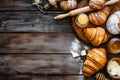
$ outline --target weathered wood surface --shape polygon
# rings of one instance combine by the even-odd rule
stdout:
[[[72,28],[71,23],[71,18],[69,17],[62,20],[54,20],[53,17],[59,14],[64,12],[59,9],[59,7],[56,8],[52,7],[48,10],[48,14],[46,15],[41,14],[41,13],[36,7],[31,5],[34,0],[0,0],[0,52],[0,80],[95,80],[95,78],[93,77],[86,79],[84,79],[82,74],[79,74],[80,67],[76,60],[73,59],[71,54],[71,50],[75,50],[80,51],[84,49],[88,49],[92,47],[91,46],[90,44],[85,43],[77,38]],[[114,57],[120,57],[120,55],[112,55],[108,53],[108,55],[107,53],[108,60]],[[100,71],[107,75],[107,77],[109,77],[106,71],[106,68]],[[41,5],[44,5],[49,0],[42,0],[43,4]],[[25,32],[26,33],[19,33],[21,32]],[[80,1],[82,0],[78,0],[78,2]],[[11,32],[9,33],[6,32]]]
[[[31,5],[34,0],[0,0],[0,10],[19,10],[17,9],[22,10],[26,10],[26,9],[28,10],[31,9],[29,10],[33,9],[32,5]]]
[[[35,1],[33,0],[0,0],[0,11],[7,11],[5,10],[14,11],[18,10],[17,11],[19,10],[22,11],[32,11],[39,10],[37,8],[32,5],[31,4]],[[50,11],[60,11],[61,9],[59,7],[59,2],[57,8],[53,7],[51,7],[47,10]],[[47,0],[40,0],[42,1],[42,5],[44,5],[49,1]],[[77,0],[79,2],[82,0]]]
[[[68,53],[69,54],[62,54],[64,55],[60,54],[12,54],[0,55],[0,74],[11,74],[9,75],[14,74],[40,74],[44,75],[45,74],[53,74],[51,75],[59,74],[63,74],[61,75],[68,74],[79,74],[79,65],[76,60],[72,58],[72,55]]]
[[[35,1],[33,0],[0,0],[0,32],[68,32],[66,33],[71,32],[73,32],[73,30],[71,26],[71,19],[69,18],[63,19],[65,20],[61,20],[57,21],[52,18],[58,14],[62,13],[64,12],[59,10],[61,9],[52,7],[48,10],[48,14],[46,15],[41,14],[41,13],[37,8],[36,6],[32,6],[32,3]],[[46,4],[49,1],[45,0],[42,0],[43,4],[42,5]]]
[[[51,75],[53,76],[41,75],[3,75],[5,76],[1,75],[0,76],[0,80],[84,80],[84,77],[80,75],[68,75],[56,76],[58,75],[55,76]],[[92,78],[88,80],[94,80]],[[87,79],[86,78],[86,80],[87,80]]]
[[[72,55],[68,53],[69,54],[1,54],[0,57],[0,74],[8,74],[12,75],[14,74],[18,75],[16,74],[26,75],[28,74],[33,75],[31,74],[36,75],[40,75],[38,74],[45,75],[63,75],[67,74],[71,75],[69,74],[75,75],[75,74],[77,75],[81,73],[79,73],[81,69],[80,70],[80,65],[77,60],[73,59]],[[120,57],[120,55],[112,55],[106,54],[108,55],[109,55],[109,56],[108,60],[114,57]],[[103,71],[101,72],[105,72],[107,71]]]
[[[0,75],[1,73],[0,78],[2,80],[19,80],[17,79],[22,80],[95,80],[95,78],[93,77],[86,79],[80,74],[78,75],[79,74],[74,74],[75,73],[80,73],[78,72],[79,70],[79,66],[76,62],[71,56],[71,55],[68,54],[64,55],[58,54],[60,55],[51,54],[53,55],[49,54],[45,55],[46,54],[33,54],[35,55],[31,54],[7,54],[5,55],[1,55],[0,60],[0,65],[1,63],[0,70]],[[102,72],[111,80],[112,80],[112,77],[111,79],[106,72],[105,69],[100,72]],[[120,55],[111,55],[110,54],[109,59],[115,57],[120,57]],[[7,74],[8,75],[3,75],[3,74]],[[50,56],[48,57],[45,56]],[[70,73],[74,73],[72,74]]]
[[[82,50],[90,47],[90,45],[81,41],[81,42],[78,40],[74,34],[66,33],[57,33],[53,34],[55,33],[47,34],[43,33],[39,34],[40,33],[34,34],[35,33],[31,34],[30,33],[28,34],[13,34],[15,33],[8,34],[2,33],[4,34],[0,34],[0,53],[71,53],[72,48],[73,50],[78,48],[79,47],[78,51],[79,50]]]
[[[83,80],[83,76],[82,75],[78,75],[80,70],[79,65],[72,57],[70,53],[74,43],[78,44],[78,40],[72,32],[73,32],[71,25],[71,20],[72,19],[68,18],[58,21],[54,20],[53,17],[58,14],[63,13],[63,11],[62,11],[58,8],[51,7],[49,10],[48,15],[44,15],[40,13],[37,8],[32,6],[31,3],[35,0],[0,0],[0,32],[41,32],[39,33],[30,33],[28,34],[24,33],[20,34],[12,33],[13,34],[5,33],[1,33],[0,36],[1,37],[0,42],[0,53],[20,53],[18,54],[0,54],[0,79],[3,80]],[[41,0],[46,4],[47,0]],[[30,54],[22,54],[24,53],[32,53]],[[42,53],[40,54],[34,54],[36,53]],[[63,53],[65,54],[60,54]]]
[[[47,13],[49,14],[47,15],[40,14],[40,12],[38,11],[29,12],[29,11],[20,12],[16,11],[17,12],[0,12],[0,32],[64,32],[68,33],[73,32],[73,30],[71,24],[71,20],[72,19],[68,18],[58,21],[53,19],[53,17],[59,13],[61,12],[55,12],[56,14]]]
[[[33,0],[0,0],[0,11],[7,11],[5,10],[14,11],[19,11],[17,10],[23,11],[27,11],[25,10],[29,11],[33,11],[38,10],[37,8],[32,5],[31,4],[35,1]],[[50,7],[52,8],[48,9],[54,11],[55,10],[59,10],[59,8]],[[46,4],[48,1],[46,0],[40,0],[42,1],[42,5]]]

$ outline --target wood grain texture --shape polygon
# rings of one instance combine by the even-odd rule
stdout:
[[[35,1],[33,0],[0,0],[0,11],[8,11],[6,10],[13,11],[19,11],[17,10],[24,11],[34,11],[39,10],[34,6],[31,4]],[[56,7],[52,7],[48,10],[50,11],[53,10],[51,11],[60,10],[59,7],[55,8]],[[44,5],[49,1],[45,0],[40,0],[42,1],[42,5]]]
[[[33,0],[0,0],[0,11],[8,11],[6,10],[13,11],[18,11],[16,10],[25,11],[34,11],[39,10],[34,6],[31,4],[35,1]],[[61,10],[59,6],[59,2],[57,6],[58,7],[54,7],[52,6],[47,10],[50,11],[60,11]],[[48,4],[48,0],[41,0],[42,2],[42,6],[46,4],[47,2]],[[81,0],[78,0],[79,3]]]
[[[25,10],[28,9],[26,10],[32,9],[32,5],[31,5],[34,0],[0,0],[0,10],[19,10],[17,9],[21,10]]]
[[[47,76],[40,75],[34,76],[36,75],[11,75],[13,76],[6,75],[2,76],[4,75],[0,75],[0,79],[3,80],[86,80],[88,79],[84,79],[84,77],[80,75],[71,75],[57,76],[49,76],[45,75]],[[92,80],[94,79],[90,79],[88,80]]]
[[[72,58],[71,54],[33,54],[35,55],[31,54],[0,54],[0,74],[6,76],[6,75],[10,75],[9,78],[12,75],[18,76],[16,78],[25,78],[26,80],[26,76],[21,76],[19,77],[19,75],[31,75],[31,76],[27,76],[27,78],[30,78],[35,75],[40,76],[40,77],[34,79],[40,80],[39,79],[41,80],[41,76],[42,78],[43,80],[48,78],[48,80],[49,80],[49,76],[54,76],[50,78],[53,80],[56,80],[57,78],[57,77],[61,80],[65,78],[65,80],[67,79],[74,80],[83,80],[83,77],[80,73],[79,75],[80,68],[80,64],[78,64],[76,60]],[[118,55],[111,55],[107,54],[109,55],[108,60],[114,57],[120,57],[119,53]],[[108,77],[109,77],[106,71],[106,68],[104,68],[104,69],[99,72],[105,73],[104,74]],[[95,80],[93,75],[92,77],[91,77],[87,79],[84,80]],[[76,76],[78,77],[73,77],[77,79],[75,79],[71,78],[73,79],[68,78],[71,76],[71,77]],[[65,77],[62,77],[62,79],[59,77],[63,76]],[[109,79],[111,80],[111,78]]]
[[[0,12],[0,32],[64,32],[69,33],[73,32],[73,30],[71,24],[71,19],[69,18],[67,18],[63,20],[57,21],[53,19],[54,16],[59,13],[59,12],[56,11],[55,13],[57,14],[52,14],[50,13],[47,15],[40,14],[40,12],[38,11],[29,12],[29,11],[20,12],[14,11],[16,12]]]
[[[0,52],[0,80],[95,80],[94,76],[90,78],[86,79],[83,78],[83,75],[79,74],[80,67],[77,61],[73,59],[71,54],[71,50],[80,51],[84,49],[88,49],[91,48],[91,44],[85,43],[81,40],[79,41],[77,37],[75,35],[73,30],[71,26],[71,18],[67,18],[58,21],[53,19],[53,17],[64,12],[59,9],[59,7],[56,8],[52,7],[48,10],[48,14],[46,15],[41,14],[41,13],[36,7],[31,5],[34,0],[0,0]],[[108,53],[107,55],[108,59],[108,60],[114,57],[120,57],[120,55],[112,55]],[[106,70],[104,69],[100,71],[104,73],[107,75]],[[43,5],[49,0],[41,0],[43,1],[42,5]],[[24,33],[11,33],[12,32],[26,32]],[[119,10],[118,7],[115,9]],[[8,53],[9,54],[4,54],[4,53]],[[2,32],[6,32],[6,33],[2,33]],[[80,1],[82,0],[77,0]],[[111,8],[114,9],[116,8]],[[25,33],[28,32],[30,33]],[[15,53],[17,54],[12,54]],[[28,54],[23,54],[26,53]]]
[[[80,68],[79,70],[80,66],[79,68],[80,63],[79,65],[76,60],[72,58],[72,55],[68,53],[69,54],[63,54],[65,55],[59,54],[10,54],[0,55],[0,74],[8,74],[12,75],[19,74],[25,75],[28,74],[32,75],[31,74],[35,75],[40,74],[44,75],[46,74],[50,74],[54,75],[58,74],[62,75],[67,74],[79,74]]]
[[[44,34],[46,33],[36,34],[32,33],[26,34],[13,34],[15,33],[8,34],[2,33],[4,34],[0,34],[0,53],[71,53],[71,50],[76,50],[76,48],[79,52],[80,51],[87,48],[87,49],[91,46],[88,44],[78,40],[75,36],[75,35],[71,33],[72,34],[66,33],[56,33],[50,34],[48,33]]]

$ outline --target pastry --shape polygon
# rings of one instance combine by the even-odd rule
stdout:
[[[64,0],[60,2],[60,8],[65,11],[73,10],[73,9],[77,8],[77,0]]]
[[[88,50],[88,55],[87,53],[86,59],[84,63],[83,72],[85,77],[89,77],[93,75],[93,74],[97,72],[104,67],[107,61],[106,54],[106,52],[104,48],[94,48],[90,50]]]
[[[98,28],[85,28],[83,31],[84,36],[88,39],[86,40],[90,40],[89,41],[92,45],[97,46],[108,41],[108,37],[107,34],[106,34],[104,29],[100,27],[96,27]]]
[[[116,80],[120,80],[120,58],[119,57],[115,57],[111,59],[108,61],[107,67],[107,71],[110,77],[114,78]]]
[[[120,34],[120,11],[116,11],[118,12],[113,13],[108,19],[106,24],[108,32],[114,35]]]
[[[94,9],[102,9],[105,5],[106,0],[90,0],[89,2],[89,6]]]
[[[96,12],[91,12],[89,15],[90,22],[96,25],[101,25],[105,23],[107,19],[108,15],[109,17],[110,12],[110,8],[107,6],[102,9]]]

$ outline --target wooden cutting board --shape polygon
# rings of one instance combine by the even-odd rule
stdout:
[[[76,16],[74,17],[72,17],[72,24],[73,28],[80,39],[84,40],[84,41],[88,42],[89,41],[85,38],[83,33],[82,32],[83,29],[76,26],[78,25],[75,24],[75,20]],[[120,10],[120,2],[119,2],[115,4],[111,6],[110,5],[111,13],[110,15],[119,10]],[[88,6],[89,0],[83,0],[79,3],[78,8],[80,8],[86,6]],[[102,27],[106,30],[106,34],[107,33],[109,38],[114,36],[112,35],[111,34],[107,32],[107,31],[104,23],[103,25],[100,26]],[[93,26],[94,25],[90,23],[89,26]]]

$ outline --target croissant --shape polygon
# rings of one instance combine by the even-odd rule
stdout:
[[[97,72],[104,67],[107,61],[106,54],[106,50],[103,48],[94,48],[90,50],[88,50],[88,55],[87,53],[86,59],[84,63],[83,72],[85,77],[89,77],[93,75],[93,74]]]
[[[104,29],[100,27],[95,27],[97,28],[85,28],[83,31],[84,36],[89,40],[92,45],[97,46],[101,44],[106,42],[107,40],[108,42],[108,38],[107,34],[106,34]]]
[[[107,6],[102,9],[96,12],[93,12],[89,14],[89,16],[90,22],[96,25],[101,25],[105,23],[107,19],[108,15],[109,17],[110,12],[110,8]]]
[[[101,9],[105,6],[105,4],[106,0],[90,0],[89,2],[89,6],[94,9],[98,9],[96,10]]]

